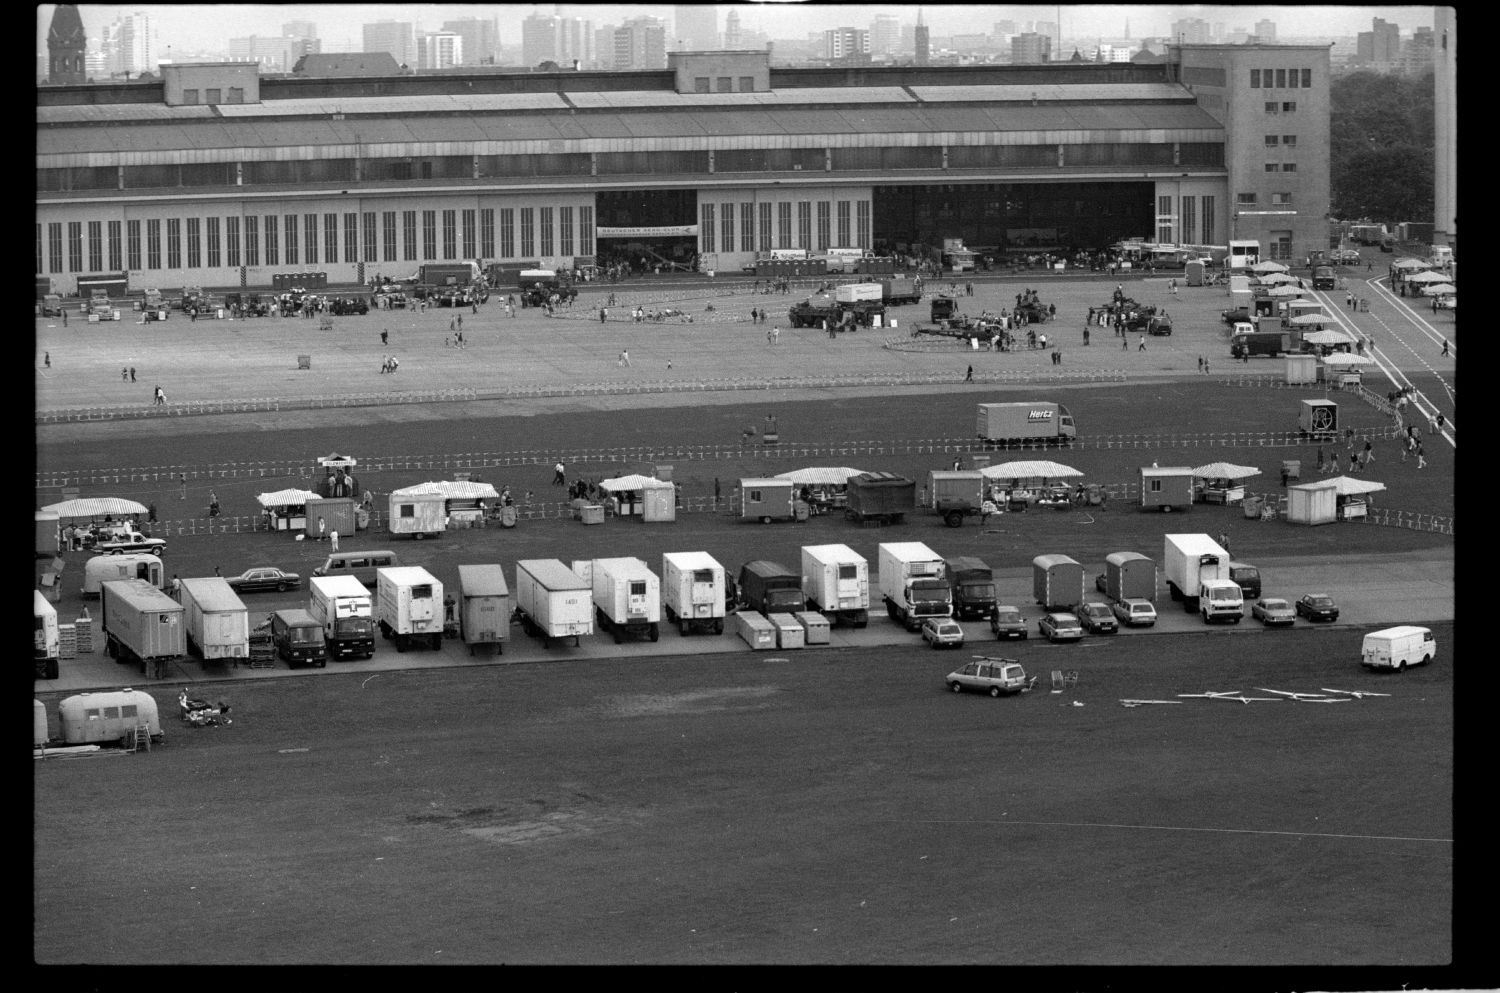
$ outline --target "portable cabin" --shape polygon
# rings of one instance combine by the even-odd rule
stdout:
[[[39,510],[35,512],[35,552],[39,555],[53,555],[61,551],[60,528],[60,517],[56,512]]]
[[[350,497],[310,497],[305,504],[305,517],[304,534],[311,539],[319,537],[318,520],[323,519],[326,534],[337,530],[341,536],[353,536],[357,526],[356,515],[357,501]]]
[[[1037,602],[1046,610],[1071,609],[1084,600],[1084,571],[1082,565],[1067,555],[1059,554],[1046,554],[1033,558],[1034,595]]]
[[[1139,468],[1140,484],[1140,508],[1165,512],[1190,509],[1193,500],[1193,473],[1191,467],[1161,467],[1154,466]]]
[[[795,516],[793,505],[795,486],[790,480],[771,478],[758,478],[741,478],[739,482],[741,494],[741,519],[756,519],[765,524],[775,520],[792,520]]]
[[[1312,525],[1334,523],[1338,518],[1337,485],[1335,480],[1330,479],[1309,483],[1288,485],[1287,493],[1286,521]]]
[[[646,522],[668,522],[676,520],[676,487],[671,481],[635,474],[601,481],[599,487],[610,494],[616,514],[620,516],[638,516]]]
[[[63,741],[67,745],[95,744],[107,742],[132,740],[137,726],[146,725],[151,741],[160,742],[163,738],[156,701],[147,693],[127,688],[123,690],[80,694],[64,698],[57,706]]]
[[[389,496],[389,509],[388,529],[391,534],[408,534],[418,539],[441,534],[447,528],[446,495],[442,489],[428,482],[414,486],[392,491]]]
[[[1316,355],[1308,354],[1290,354],[1285,356],[1286,368],[1286,381],[1288,385],[1298,385],[1313,384],[1318,381],[1319,362]]]
[[[1206,265],[1201,259],[1188,260],[1185,266],[1185,281],[1188,286],[1204,286]]]
[[[1301,435],[1315,437],[1336,438],[1339,430],[1337,403],[1331,400],[1315,399],[1305,399],[1300,402],[1298,428]]]

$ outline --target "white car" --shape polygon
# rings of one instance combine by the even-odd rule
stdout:
[[[947,684],[954,693],[960,693],[967,689],[988,693],[992,697],[1023,692],[1029,685],[1025,670],[1015,659],[987,658],[970,662],[947,676]]]
[[[964,643],[964,631],[959,623],[949,618],[927,618],[921,625],[922,639],[934,647],[961,647]]]
[[[1158,617],[1154,607],[1150,601],[1143,598],[1128,598],[1121,601],[1117,601],[1112,604],[1112,609],[1116,618],[1122,625],[1136,627],[1145,627],[1154,626]]]

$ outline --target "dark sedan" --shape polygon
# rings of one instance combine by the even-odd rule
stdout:
[[[1323,594],[1306,594],[1296,601],[1295,608],[1295,614],[1311,621],[1336,621],[1339,616],[1339,608],[1331,597]]]
[[[274,591],[281,592],[299,587],[301,580],[299,574],[284,571],[274,567],[256,567],[227,580],[232,589],[240,593]]]

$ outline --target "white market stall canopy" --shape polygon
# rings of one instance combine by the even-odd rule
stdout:
[[[1284,283],[1295,283],[1297,279],[1284,272],[1272,272],[1259,277],[1258,282],[1262,285],[1276,285]]]
[[[1373,360],[1366,356],[1348,353],[1336,353],[1323,357],[1322,362],[1327,366],[1355,366],[1371,364]]]
[[[810,467],[778,474],[774,478],[787,480],[798,485],[846,485],[849,478],[863,474],[864,470],[845,467]]]
[[[1422,292],[1428,296],[1439,296],[1456,294],[1456,285],[1444,282],[1436,284],[1430,284],[1423,287]]]
[[[1300,326],[1307,326],[1321,324],[1333,323],[1333,319],[1325,314],[1319,313],[1304,313],[1293,316],[1287,319],[1288,323]]]
[[[294,506],[304,506],[308,501],[319,499],[319,495],[315,491],[292,488],[258,495],[257,500],[263,508]]]
[[[1288,273],[1289,267],[1276,261],[1266,260],[1248,268],[1252,272],[1263,274],[1276,273]]]
[[[418,484],[413,486],[393,491],[390,495],[393,499],[427,496],[438,496],[448,500],[467,500],[498,499],[498,493],[491,484],[468,481],[435,481]]]
[[[58,515],[59,519],[90,519],[108,516],[127,516],[147,513],[147,507],[137,502],[121,498],[79,498],[46,506],[41,509]]]
[[[1439,283],[1446,282],[1448,277],[1442,274],[1428,270],[1428,271],[1417,272],[1405,278],[1407,282],[1418,284],[1429,283]]]
[[[673,483],[655,478],[638,474],[634,474],[600,481],[599,488],[612,492],[641,491],[652,489],[673,488]]]
[[[1384,491],[1386,488],[1384,484],[1371,480],[1365,480],[1344,476],[1339,476],[1331,480],[1335,485],[1335,492],[1340,496],[1352,496]]]
[[[1038,461],[1013,461],[985,467],[979,470],[984,477],[992,479],[1014,479],[1083,477],[1084,473],[1071,467],[1050,461],[1040,460]]]
[[[1273,286],[1265,295],[1273,297],[1285,297],[1300,296],[1304,291],[1297,286],[1287,285]]]
[[[1261,470],[1254,467],[1236,465],[1220,461],[1193,468],[1192,472],[1194,476],[1209,479],[1226,479],[1233,480],[1246,478],[1260,474]]]
[[[1393,268],[1404,270],[1425,270],[1429,268],[1428,264],[1412,258],[1404,258],[1393,263]]]
[[[1351,344],[1353,339],[1341,331],[1329,329],[1312,332],[1303,335],[1303,342],[1321,345]]]

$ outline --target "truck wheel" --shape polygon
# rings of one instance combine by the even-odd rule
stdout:
[[[649,638],[651,642],[657,642],[659,638],[659,625],[656,623],[652,623],[650,627]]]
[[[760,523],[767,524],[771,523],[771,518],[768,516],[761,516],[760,519]]]
[[[989,691],[989,695],[993,698],[998,698],[1001,694],[1000,688],[997,686],[992,686]]]
[[[722,618],[715,619],[714,628],[715,635],[722,635],[724,628],[724,622]]]
[[[1404,659],[1399,662],[1398,671],[1404,673],[1407,667],[1407,663]]]
[[[617,645],[623,643],[623,636],[621,632],[617,627],[613,631],[613,637],[614,641]]]
[[[951,528],[957,528],[961,526],[963,521],[963,515],[960,511],[954,510],[948,512],[944,519],[947,526]]]
[[[688,636],[689,630],[689,623],[685,620],[680,620],[678,623],[679,632],[682,637]]]
[[[397,634],[395,640],[398,653],[402,653],[406,652],[408,645],[407,636],[403,634]]]
[[[1172,511],[1172,507],[1169,505],[1163,505],[1161,509],[1163,513],[1169,513]]]
[[[119,649],[118,644],[113,637],[108,637],[106,645],[106,652],[109,657],[119,660]]]
[[[1424,655],[1420,663],[1425,666],[1430,663],[1431,659],[1431,655]],[[54,661],[53,666],[53,672],[56,673],[56,664]]]
[[[950,688],[952,692],[957,693],[962,693],[962,685],[956,681],[950,684]]]

